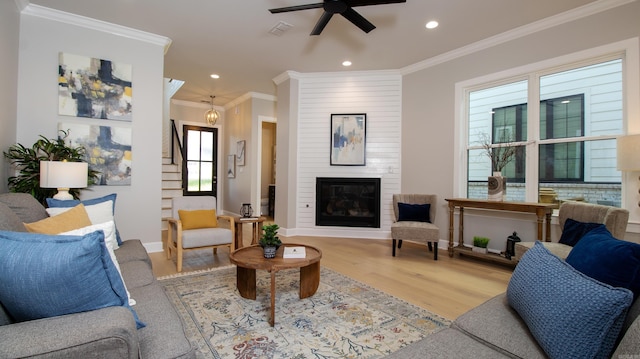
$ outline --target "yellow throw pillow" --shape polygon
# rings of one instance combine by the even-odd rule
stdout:
[[[178,210],[179,217],[182,223],[182,230],[204,228],[214,228],[218,226],[216,212],[215,208],[210,210]]]
[[[32,223],[24,223],[24,225],[29,232],[45,234],[57,234],[89,226],[92,224],[83,204],[80,204],[63,213]]]

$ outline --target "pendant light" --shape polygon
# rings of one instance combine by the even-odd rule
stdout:
[[[205,112],[205,120],[210,126],[214,126],[219,118],[220,116],[217,110],[214,109],[213,104],[213,100],[215,96],[210,95],[210,101],[211,109]]]

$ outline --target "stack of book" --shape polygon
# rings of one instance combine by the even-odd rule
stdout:
[[[285,247],[284,250],[283,254],[283,258],[305,258],[306,256],[305,247],[299,246],[293,246],[291,247]]]

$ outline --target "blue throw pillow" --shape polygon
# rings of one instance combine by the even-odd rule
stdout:
[[[576,221],[568,217],[565,222],[561,236],[558,243],[560,243],[574,247],[582,237],[587,233],[593,229],[603,227],[601,228],[606,228],[604,224],[597,223],[583,222]]]
[[[615,287],[622,287],[632,290],[636,299],[640,294],[640,244],[615,239],[606,228],[596,228],[585,235],[571,251],[565,260],[576,269],[590,277]]]
[[[46,198],[46,203],[49,208],[62,207],[74,207],[82,202],[85,206],[99,204],[108,201],[112,201],[112,213],[115,217],[115,206],[117,194],[113,193],[102,197],[80,201],[78,200],[62,200],[51,198]],[[122,245],[122,240],[119,232],[116,226],[116,238],[118,245]]]
[[[0,231],[0,302],[12,318],[18,322],[88,311],[113,306],[124,306],[132,312],[138,328],[145,326],[138,318],[136,313],[129,305],[125,287],[105,245],[103,231],[97,231],[81,236],[33,234],[33,233]]]
[[[515,269],[507,289],[507,298],[511,307],[515,309],[526,324],[536,340],[550,358],[608,358],[611,354],[633,298],[632,292],[624,288],[616,288],[591,278],[576,270],[564,261],[550,253],[540,242],[536,242],[533,248],[526,252]]]
[[[430,204],[412,204],[398,202],[398,221],[406,221],[427,222],[431,222],[429,213],[430,211]]]

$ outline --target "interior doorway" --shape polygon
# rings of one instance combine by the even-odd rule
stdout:
[[[275,214],[275,190],[276,168],[276,137],[277,127],[276,118],[264,116],[259,116],[260,134],[258,139],[258,143],[260,154],[260,160],[258,164],[258,191],[257,195],[260,205],[260,215],[267,217],[267,221],[273,221]]]

